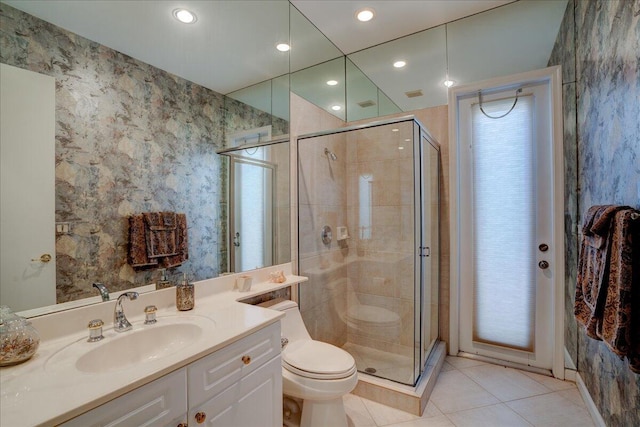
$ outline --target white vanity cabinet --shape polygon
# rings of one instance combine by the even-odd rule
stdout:
[[[61,425],[65,427],[112,426],[130,427],[137,426],[188,426],[255,427],[282,427],[282,372],[280,352],[280,322],[276,322],[184,367],[75,418]]]
[[[186,367],[178,370],[117,398],[105,404],[83,414],[61,425],[65,427],[96,427],[100,426],[119,427],[146,426],[177,426],[182,422],[186,423],[187,397],[187,380]]]
[[[282,426],[282,368],[280,354],[280,323],[278,322],[192,364],[188,368],[189,408],[189,426],[251,427],[264,426]]]

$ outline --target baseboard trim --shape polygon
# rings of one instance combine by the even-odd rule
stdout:
[[[597,427],[606,427],[606,425],[587,388],[579,373],[576,373],[576,384],[578,389],[593,420]]]
[[[576,371],[577,369],[573,360],[566,347],[564,349],[564,354],[565,368],[571,370]]]

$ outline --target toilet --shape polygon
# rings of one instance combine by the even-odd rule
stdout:
[[[312,340],[304,324],[296,302],[279,298],[259,304],[262,307],[282,311],[286,314],[281,320],[282,338],[289,341],[282,350],[283,394],[303,400],[300,427],[347,427],[347,420],[342,399],[342,396],[352,391],[357,383],[357,370],[355,361],[349,353],[328,343]]]

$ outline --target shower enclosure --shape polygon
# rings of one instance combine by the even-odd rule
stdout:
[[[312,338],[339,346],[351,353],[360,372],[414,386],[424,369],[431,350],[438,339],[439,230],[439,146],[413,116],[303,136],[297,138],[298,172],[298,272],[310,280],[299,288],[300,311]]]

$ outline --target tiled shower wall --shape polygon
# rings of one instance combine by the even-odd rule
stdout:
[[[4,4],[0,4],[0,62],[56,77],[56,221],[70,223],[70,233],[56,236],[57,274],[57,300],[61,302],[97,295],[90,283],[101,280],[112,290],[120,290],[152,282],[159,276],[156,271],[134,271],[127,263],[128,215],[145,211],[173,210],[186,213],[188,218],[190,259],[180,268],[191,273],[196,280],[213,277],[226,269],[226,165],[214,151],[223,146],[225,126],[229,132],[272,124],[274,136],[286,132],[287,123],[248,106],[62,29]]]
[[[571,0],[568,5],[560,32],[549,65],[561,64],[563,68],[563,80],[565,115],[565,180],[568,184],[565,192],[567,229],[572,231],[567,236],[567,269],[566,346],[577,365],[577,369],[607,426],[623,426],[640,425],[640,375],[635,374],[601,342],[588,338],[573,318],[573,301],[576,279],[578,241],[576,230],[590,205],[613,204],[630,205],[640,209],[640,79],[638,53],[640,49],[640,0]]]

